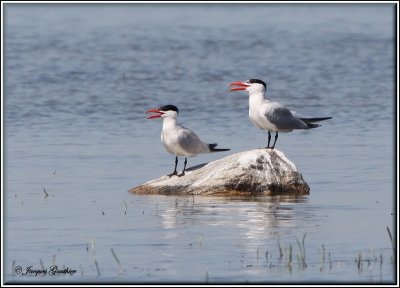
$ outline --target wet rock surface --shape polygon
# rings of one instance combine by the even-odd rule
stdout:
[[[304,181],[302,176],[297,170],[294,164],[281,151],[274,149],[258,149],[237,153],[209,163],[200,165],[187,169],[186,173],[183,177],[173,176],[163,176],[133,188],[128,191],[137,194],[183,195],[212,195],[231,196],[238,195],[242,196],[283,195],[308,195],[310,190],[308,184]]]

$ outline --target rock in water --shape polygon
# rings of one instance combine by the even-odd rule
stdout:
[[[277,195],[308,195],[310,188],[296,168],[293,162],[287,159],[283,152],[275,149],[258,149],[234,154],[198,167],[193,167],[187,170],[185,176],[181,177],[173,176],[164,176],[131,189],[129,192],[137,194],[187,195],[221,195],[230,196],[237,195],[246,196]]]

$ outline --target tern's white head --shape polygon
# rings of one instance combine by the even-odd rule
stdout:
[[[238,87],[231,88],[230,91],[236,91],[243,90],[248,91],[250,95],[253,94],[260,94],[258,93],[264,94],[266,91],[267,86],[266,83],[261,80],[257,79],[251,79],[241,82],[234,82],[228,85],[231,86],[236,86]]]
[[[146,113],[157,113],[147,117],[147,119],[158,118],[176,118],[178,114],[178,109],[176,106],[172,105],[164,105],[159,108],[147,110]]]

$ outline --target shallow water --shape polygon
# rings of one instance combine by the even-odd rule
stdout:
[[[391,5],[132,5],[7,5],[5,9],[4,68],[4,191],[5,207],[4,268],[6,281],[119,282],[220,282],[224,283],[243,282],[362,282],[373,283],[390,282],[395,279],[392,247],[387,229],[394,233],[395,208],[394,195],[394,67],[393,10]],[[172,171],[174,157],[165,152],[160,141],[161,122],[146,120],[144,111],[166,104],[174,104],[180,108],[180,121],[197,132],[204,140],[231,148],[233,153],[266,146],[266,135],[254,127],[248,119],[248,96],[243,93],[227,93],[227,83],[259,77],[268,83],[268,96],[305,117],[334,116],[317,129],[280,134],[276,147],[294,162],[311,188],[310,196],[291,198],[267,197],[251,199],[236,198],[141,196],[128,194],[126,190]],[[52,264],[72,270],[71,274],[27,276],[26,269],[49,269]],[[188,167],[229,155],[222,153],[189,158]],[[300,249],[304,235],[305,267],[302,263]]]

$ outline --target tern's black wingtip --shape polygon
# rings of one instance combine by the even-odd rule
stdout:
[[[214,144],[209,144],[209,148],[211,152],[219,152],[228,151],[232,149],[222,148],[216,148],[218,144],[216,143],[212,143]]]

